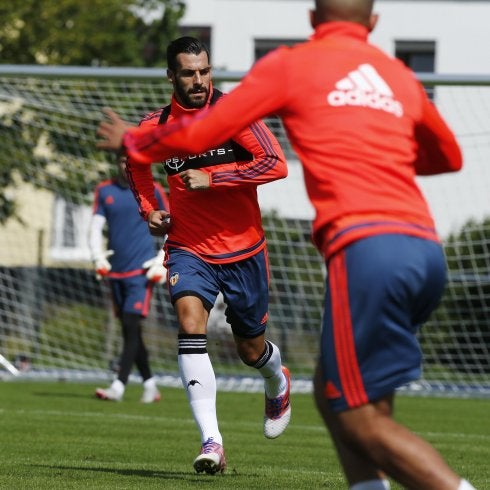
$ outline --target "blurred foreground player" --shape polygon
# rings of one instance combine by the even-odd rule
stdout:
[[[294,149],[302,162],[307,190],[316,211],[312,234],[316,245],[326,259],[328,271],[320,357],[314,381],[317,406],[332,437],[351,490],[383,490],[390,487],[386,474],[407,488],[421,490],[460,490],[474,488],[458,476],[432,446],[393,419],[395,389],[421,375],[421,353],[415,334],[439,302],[447,279],[444,255],[428,206],[416,183],[415,176],[457,171],[462,167],[461,151],[451,131],[426,95],[413,73],[399,62],[368,43],[368,35],[378,19],[372,13],[373,0],[316,0],[310,19],[315,30],[311,40],[291,48],[281,47],[258,61],[236,89],[205,115],[165,128],[131,128],[112,111],[106,111],[110,121],[101,122],[98,133],[103,139],[97,146],[107,149],[125,148],[131,159],[144,165],[181,152],[199,152],[231,136],[252,121],[273,113],[282,119]]]

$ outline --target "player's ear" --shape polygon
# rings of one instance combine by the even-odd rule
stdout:
[[[310,25],[311,25],[314,30],[318,24],[316,12],[316,10],[310,9],[309,12]]]
[[[373,31],[378,22],[379,18],[379,14],[374,13],[372,14],[371,15],[369,21],[369,27],[368,25],[369,32]]]
[[[172,84],[175,80],[174,75],[172,70],[168,69],[167,70],[167,77],[168,79]]]

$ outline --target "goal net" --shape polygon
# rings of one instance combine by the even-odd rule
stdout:
[[[108,283],[95,279],[87,244],[94,185],[114,174],[114,165],[105,153],[95,149],[95,129],[101,117],[101,107],[110,106],[135,124],[145,113],[169,103],[171,90],[161,69],[79,69],[0,65],[0,367],[4,373],[36,378],[109,379],[122,349],[120,327],[113,315]],[[433,98],[454,129],[464,150],[465,168],[459,174],[419,179],[420,184],[432,207],[446,250],[450,280],[442,304],[422,330],[420,336],[425,361],[423,379],[406,388],[410,392],[486,395],[490,393],[490,171],[490,78],[481,80],[426,79],[433,86]],[[317,357],[326,267],[310,241],[310,224],[313,213],[304,189],[302,172],[279,121],[272,119],[266,120],[282,144],[289,159],[289,178],[258,188],[269,247],[271,278],[269,338],[280,346],[286,363],[292,370],[296,390],[311,390],[310,378]],[[143,327],[153,369],[162,384],[179,384],[177,361],[177,322],[165,287],[155,288],[151,312]],[[240,390],[255,389],[261,384],[238,359],[229,327],[225,324],[223,303],[217,302],[209,321],[208,346],[221,387]],[[227,91],[239,77],[221,72],[214,73],[215,85]],[[155,179],[166,186],[164,173],[159,165],[152,166]]]

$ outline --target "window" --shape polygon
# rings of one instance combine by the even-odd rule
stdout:
[[[64,260],[71,261],[86,260],[90,258],[90,254],[88,246],[88,233],[92,212],[91,207],[79,205],[69,202],[58,196],[56,196],[53,206],[53,215],[52,234],[50,250],[50,255],[53,260]]]
[[[436,45],[434,41],[395,41],[395,56],[402,61],[407,66],[417,73],[435,73],[435,59]],[[434,87],[426,87],[426,92],[432,100],[434,96]]]
[[[255,39],[254,46],[255,44],[255,55],[254,59],[256,61],[265,55],[270,51],[282,45],[291,46],[299,43],[304,41],[304,39]]]
[[[435,65],[435,41],[395,41],[395,56],[402,61],[415,72],[419,72],[434,73]]]

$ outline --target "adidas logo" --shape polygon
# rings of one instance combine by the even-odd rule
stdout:
[[[400,117],[404,114],[403,106],[400,102],[394,99],[393,92],[374,67],[368,64],[361,64],[357,69],[350,72],[347,76],[336,83],[336,90],[334,90],[327,95],[327,100],[330,105],[335,107],[346,106],[361,106],[384,111]]]

